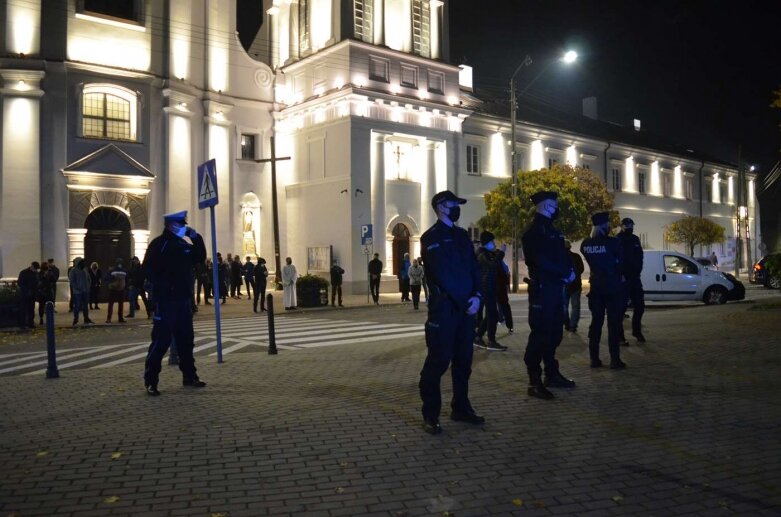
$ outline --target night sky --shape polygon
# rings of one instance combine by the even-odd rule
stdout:
[[[450,2],[451,62],[472,64],[477,91],[500,98],[509,96],[509,76],[528,52],[536,63],[518,74],[517,84],[520,91],[544,68],[546,60],[571,47],[581,55],[577,64],[566,68],[557,64],[549,67],[524,94],[557,110],[578,114],[583,96],[597,96],[600,119],[631,126],[633,117],[641,119],[643,129],[664,137],[670,144],[679,144],[737,164],[737,144],[743,145],[743,159],[766,171],[779,159],[781,110],[771,109],[772,91],[781,87],[781,3],[777,0],[681,0],[677,1],[661,0],[455,0]]]

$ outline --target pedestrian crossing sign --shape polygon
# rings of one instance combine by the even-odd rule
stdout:
[[[216,159],[212,159],[198,166],[197,170],[198,180],[198,197],[199,209],[202,209],[214,206],[218,204],[218,197],[216,175]]]

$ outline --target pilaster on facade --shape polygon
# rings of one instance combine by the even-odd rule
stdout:
[[[13,69],[0,69],[0,76],[3,80],[3,86],[0,90],[0,94],[4,97],[23,97],[40,98],[45,93],[40,87],[41,80],[45,77],[45,72],[41,70]]]

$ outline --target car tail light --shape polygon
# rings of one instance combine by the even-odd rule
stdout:
[[[760,264],[755,264],[754,269],[755,271],[759,271],[763,269],[763,266]]]

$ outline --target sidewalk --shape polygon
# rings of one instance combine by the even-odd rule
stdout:
[[[574,515],[739,515],[768,516],[781,514],[781,449],[778,363],[781,305],[727,304],[646,313],[647,344],[621,349],[629,370],[590,369],[584,334],[567,334],[557,353],[564,373],[578,381],[575,390],[556,390],[556,401],[542,401],[526,397],[522,357],[528,328],[502,339],[511,348],[505,354],[476,350],[469,398],[488,423],[477,427],[448,420],[451,381],[443,376],[443,436],[422,433],[417,383],[426,348],[420,338],[266,354],[255,352],[232,355],[224,364],[199,359],[199,373],[210,385],[202,390],[181,387],[179,370],[164,366],[158,399],[145,396],[137,365],[67,371],[57,380],[26,376],[0,377],[0,461],[5,475],[0,483],[0,515],[35,516],[177,515],[211,517],[252,517],[266,515],[348,516],[401,516]]]

